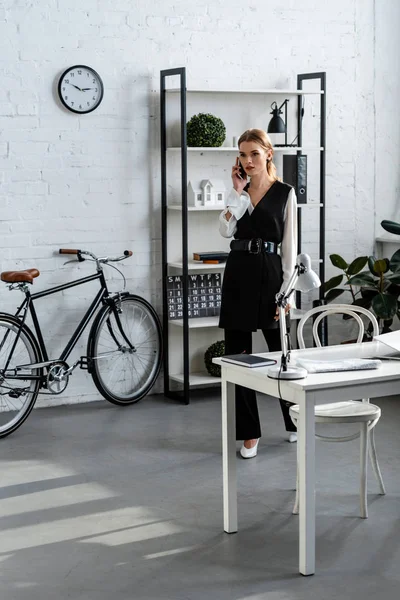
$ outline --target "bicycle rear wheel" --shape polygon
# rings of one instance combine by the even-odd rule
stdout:
[[[40,369],[31,369],[27,367],[17,371],[20,378],[16,379],[11,376],[17,374],[16,367],[40,361],[40,354],[33,336],[27,328],[23,327],[13,352],[12,350],[21,324],[15,317],[2,315],[0,319],[0,438],[9,435],[22,425],[30,413],[36,401],[40,386],[39,379],[33,380],[28,377],[40,375]]]
[[[105,399],[117,405],[125,405],[135,403],[148,394],[155,382],[161,368],[162,350],[162,338],[160,321],[153,307],[145,299],[132,295],[126,295],[116,302],[122,333],[116,317],[112,308],[108,306],[103,308],[93,325],[89,336],[88,353],[91,365],[91,373],[96,386]]]

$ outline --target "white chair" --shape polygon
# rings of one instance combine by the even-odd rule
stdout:
[[[360,437],[360,506],[362,518],[368,518],[367,503],[367,460],[368,448],[373,469],[379,485],[380,493],[385,495],[385,490],[377,458],[374,435],[374,428],[381,415],[381,409],[377,406],[369,403],[369,398],[358,401],[350,401],[318,405],[315,408],[315,423],[335,424],[342,423],[359,423],[359,431],[353,434],[340,437],[332,437],[315,434],[317,438],[323,441],[341,442],[353,440]],[[306,322],[311,318],[315,317],[312,333],[317,347],[322,347],[318,333],[318,327],[322,319],[333,314],[346,314],[354,317],[359,327],[357,343],[363,342],[364,333],[364,324],[360,315],[367,316],[373,328],[373,335],[379,335],[379,328],[375,316],[369,311],[361,307],[343,304],[332,305],[319,307],[309,310],[302,318],[299,323],[297,332],[299,347],[305,348],[303,329]],[[296,426],[299,418],[299,405],[292,405],[289,411],[292,420]],[[299,503],[298,480],[297,476],[295,505],[293,511],[294,515],[298,513]]]

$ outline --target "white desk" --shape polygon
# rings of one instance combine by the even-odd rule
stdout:
[[[281,397],[286,400],[300,405],[298,439],[299,487],[299,572],[304,575],[312,575],[315,571],[315,427],[314,404],[395,395],[400,394],[400,361],[383,361],[380,369],[316,374],[310,375],[304,379],[293,381],[280,380]],[[237,508],[237,491],[234,384],[241,385],[272,396],[279,397],[277,380],[268,378],[267,373],[268,367],[256,368],[246,368],[215,359],[212,361],[221,366],[222,400],[223,498],[224,522],[224,529],[228,534],[238,531]],[[297,355],[318,359],[323,352],[323,360],[374,356],[378,349],[376,341],[362,344],[355,344],[292,351],[291,363],[295,364]],[[280,353],[265,353],[261,355],[280,360]]]

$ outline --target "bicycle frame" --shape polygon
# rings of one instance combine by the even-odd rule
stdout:
[[[132,344],[126,336],[122,328],[114,295],[110,297],[103,271],[100,269],[97,273],[77,280],[38,292],[31,294],[28,288],[25,289],[25,298],[22,303],[18,308],[15,316],[20,320],[21,324],[9,356],[9,360],[13,353],[21,332],[24,326],[28,312],[30,313],[34,327],[38,344],[43,362],[23,365],[24,368],[40,368],[48,366],[55,362],[65,362],[83,333],[91,319],[101,304],[109,304],[113,311],[119,331],[130,348],[133,349]],[[100,280],[100,289],[81,320],[58,359],[49,359],[46,347],[39,322],[33,302],[38,299],[60,292],[64,290],[96,280]],[[37,379],[43,380],[43,375],[35,376],[21,375],[8,373],[6,377],[14,379],[34,380]],[[84,359],[88,357],[82,357],[78,363],[83,368],[88,368],[88,364]],[[112,330],[111,326],[109,326],[110,333],[118,347],[119,344]],[[4,368],[3,373],[7,373],[8,362]],[[117,293],[117,297],[123,297],[125,293]]]

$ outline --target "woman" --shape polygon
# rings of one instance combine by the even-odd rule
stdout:
[[[278,180],[273,159],[273,148],[269,137],[263,130],[249,129],[242,134],[238,142],[239,156],[232,170],[233,188],[225,202],[226,207],[219,217],[220,234],[225,237],[234,236],[223,279],[221,308],[219,326],[225,330],[225,354],[252,353],[252,332],[261,328],[270,351],[277,351],[281,349],[278,308],[275,299],[276,294],[283,289],[293,273],[297,251],[297,215],[296,196],[292,187]],[[244,459],[256,456],[261,431],[255,391],[236,385],[236,439],[244,440],[240,453]],[[297,440],[296,429],[289,416],[289,403],[281,401],[281,407],[290,442]],[[280,245],[280,255],[276,252]]]

